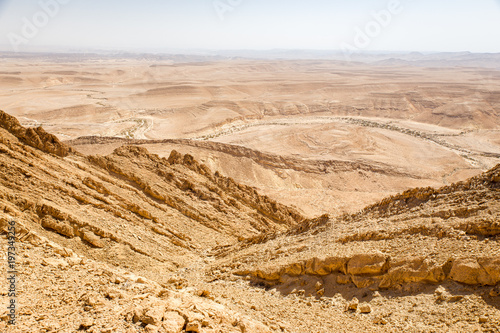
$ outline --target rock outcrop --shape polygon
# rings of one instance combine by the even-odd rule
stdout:
[[[218,253],[220,258],[234,256],[228,265],[239,275],[251,277],[256,283],[262,283],[268,286],[297,285],[307,276],[336,281],[325,288],[324,294],[332,294],[341,285],[352,284],[359,288],[384,289],[395,289],[412,284],[434,284],[454,282],[474,286],[496,286],[500,284],[500,248],[498,244],[500,233],[500,164],[489,171],[465,181],[440,188],[417,188],[388,198],[366,208],[357,214],[306,221],[283,234],[252,242],[246,248],[238,247]]]
[[[298,212],[260,194],[253,188],[241,185],[212,171],[189,155],[184,155],[173,151],[169,159],[161,158],[140,147],[126,146],[117,149],[110,156],[85,156],[70,153],[71,149],[40,129],[26,129],[14,118],[1,112],[0,143],[0,211],[25,220],[29,227],[56,241],[72,244],[83,252],[87,249],[93,249],[94,256],[114,264],[128,262],[127,256],[154,266],[161,262],[169,271],[185,265],[199,257],[199,253],[219,246],[223,247],[235,244],[240,240],[285,231],[307,220]],[[109,256],[107,252],[116,250],[122,254]]]
[[[60,142],[60,140],[55,136],[46,132],[42,127],[32,128],[24,128],[15,117],[11,116],[3,111],[0,110],[0,127],[3,128],[14,135],[22,142],[28,145],[41,150],[45,152],[57,155],[61,157],[67,156],[72,150],[69,146]]]

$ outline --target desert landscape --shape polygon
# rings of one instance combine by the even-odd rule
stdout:
[[[240,183],[253,186],[275,199],[297,208],[307,215],[352,213],[384,197],[418,186],[441,186],[465,179],[496,166],[500,156],[499,121],[498,117],[500,70],[483,67],[448,68],[420,67],[418,61],[410,66],[396,66],[380,61],[372,65],[360,62],[290,60],[280,61],[225,60],[202,62],[196,58],[188,62],[160,58],[135,57],[112,59],[92,57],[81,62],[78,56],[68,56],[53,60],[41,58],[17,59],[3,63],[1,100],[3,109],[20,120],[23,126],[40,126],[83,153],[110,153],[124,142],[115,139],[149,140],[140,144],[151,152],[167,158],[172,149],[191,154],[214,171],[219,171]],[[162,140],[186,140],[166,142]]]
[[[8,281],[1,279],[0,331],[13,332],[415,332],[500,332],[500,59],[496,55],[458,54],[383,56],[345,61],[338,59],[257,59],[243,56],[219,57],[150,55],[0,54],[0,214],[1,246],[7,249],[10,222],[15,221],[19,295],[16,325],[8,325]],[[8,276],[7,250],[2,252],[1,276]]]

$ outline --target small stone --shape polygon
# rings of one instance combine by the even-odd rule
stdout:
[[[325,291],[325,289],[323,288],[317,291],[317,295],[321,297],[322,296],[324,295]]]
[[[84,301],[84,306],[86,306],[92,308],[93,308],[104,303],[102,298],[97,294],[93,293],[87,293],[89,294],[85,294],[82,298],[83,303]]]
[[[162,328],[168,333],[179,333],[182,331],[185,324],[185,319],[180,315],[176,312],[171,311],[173,312],[166,312],[164,315],[162,324]]]
[[[144,311],[144,315],[140,318],[140,321],[145,324],[158,325],[160,325],[164,316],[165,308],[164,306],[155,306],[151,308]]]
[[[346,285],[344,284],[349,284],[351,280],[349,275],[338,275],[336,279],[337,284],[341,284]]]
[[[382,317],[378,317],[374,319],[373,323],[375,324],[382,325],[386,325],[388,323],[386,319]]]
[[[54,252],[60,255],[65,258],[70,257],[73,255],[72,250],[60,247],[56,247],[55,249],[54,247]]]
[[[135,324],[136,323],[140,321],[143,314],[144,310],[143,308],[139,306],[140,307],[135,307],[132,312],[132,320]]]
[[[210,291],[206,290],[200,290],[198,293],[199,296],[202,297],[209,297],[210,295]]]
[[[316,282],[315,286],[315,290],[318,291],[322,289],[323,289],[323,285],[322,283],[318,281],[319,282]]]
[[[78,265],[82,264],[82,258],[76,257],[77,256],[73,256],[66,259],[69,265],[72,266]]]
[[[488,317],[484,316],[480,316],[482,317],[479,317],[479,323],[484,323],[488,322]]]
[[[111,288],[107,290],[105,296],[106,294],[106,297],[112,300],[115,299],[119,299],[124,298],[123,293],[119,290]]]
[[[64,259],[46,258],[45,257],[42,261],[42,265],[45,266],[52,266],[61,268],[66,267],[68,266],[68,262]]]
[[[94,320],[90,318],[86,318],[82,320],[80,324],[80,330],[86,330],[94,325]]]
[[[357,309],[359,304],[359,300],[355,297],[347,304],[346,309],[346,311],[356,311]]]
[[[441,286],[439,286],[435,291],[434,293],[436,297],[436,300],[438,303],[450,301],[451,296],[445,288]]]
[[[149,324],[145,327],[144,331],[148,333],[158,333],[159,329],[159,327],[155,325],[151,324]]]
[[[435,291],[434,294],[439,296],[440,295],[444,294],[445,292],[446,294],[446,290],[443,286],[439,286]]]
[[[200,322],[196,321],[192,321],[194,322],[189,322],[186,326],[186,332],[200,332]]]
[[[364,314],[371,313],[372,310],[370,305],[368,303],[364,303],[360,305],[359,304],[359,309],[361,313],[366,313]]]
[[[448,300],[450,302],[457,302],[463,299],[464,297],[461,295],[453,295],[455,296],[450,296]]]

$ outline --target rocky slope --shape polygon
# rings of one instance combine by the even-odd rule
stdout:
[[[223,153],[239,158],[248,158],[265,167],[280,169],[288,169],[310,173],[319,174],[357,170],[394,176],[415,177],[411,175],[398,170],[388,165],[381,163],[378,164],[374,163],[370,164],[361,162],[356,162],[341,160],[305,160],[297,158],[272,154],[250,149],[245,147],[216,142],[176,139],[154,140],[144,140],[128,139],[108,137],[81,137],[77,139],[65,142],[72,146],[78,146],[112,144],[114,143],[119,145],[128,144],[136,145],[165,144],[176,144],[206,149]]]
[[[7,326],[7,316],[2,308],[0,323],[0,329],[4,332],[74,332],[78,331],[95,332],[179,332],[183,331],[200,332],[240,332],[245,331],[271,332],[266,326],[248,317],[222,306],[213,300],[206,291],[190,288],[180,291],[173,281],[161,285],[155,282],[120,268],[107,265],[100,261],[91,260],[53,242],[17,222],[16,226],[19,238],[18,250],[23,256],[17,261],[20,279],[18,283],[23,285],[17,300],[19,305],[17,324]],[[9,219],[5,214],[0,214],[0,231],[6,232]],[[7,247],[6,241],[3,237],[0,241],[3,249]]]
[[[93,332],[227,332],[409,331],[498,331],[500,324],[500,246],[500,166],[467,181],[438,189],[426,188],[411,190],[384,200],[352,215],[307,219],[298,212],[211,170],[190,156],[171,151],[169,158],[160,158],[140,146],[120,145],[108,156],[80,154],[41,129],[25,129],[15,119],[0,110],[0,230],[5,235],[8,220],[16,220],[18,236],[19,296],[18,326],[7,326],[5,313],[1,313],[0,328],[12,332],[73,332],[77,330]],[[7,274],[6,256],[2,253],[1,275]],[[299,161],[280,160],[281,167],[298,165]],[[2,284],[2,309],[8,300]],[[1,237],[2,250],[7,247],[7,240]],[[256,156],[260,161],[272,156]]]
[[[90,248],[103,255],[118,248],[128,249],[137,256],[145,255],[175,268],[178,264],[167,253],[175,253],[180,262],[184,252],[188,257],[193,253],[210,249],[213,244],[228,245],[236,242],[239,237],[249,237],[273,230],[284,230],[305,220],[302,216],[295,211],[259,194],[252,188],[240,185],[229,179],[213,173],[205,166],[193,160],[191,156],[173,152],[168,160],[149,154],[145,149],[129,146],[121,147],[109,156],[85,156],[71,152],[70,148],[48,135],[42,145],[33,145],[50,153],[65,153],[65,158],[40,151],[24,144],[29,141],[24,133],[44,133],[42,129],[30,130],[20,129],[13,119],[3,115],[1,126],[1,161],[2,171],[0,183],[2,190],[0,197],[1,210],[15,217],[21,217],[30,223],[30,227],[42,230],[66,243],[83,249]]]
[[[295,154],[284,155],[247,148],[241,145],[208,141],[172,139],[158,140],[140,140],[106,137],[83,137],[78,139],[65,142],[81,153],[91,154],[97,150],[102,154],[109,154],[122,145],[137,145],[163,157],[169,157],[171,150],[187,152],[206,165],[212,170],[216,170],[240,183],[256,187],[259,191],[282,203],[292,206],[308,217],[313,217],[324,214],[338,215],[347,212],[354,212],[382,198],[420,185],[441,184],[424,175],[419,174],[381,162],[356,160],[352,157],[343,157],[315,156],[304,159]]]
[[[229,246],[242,238],[254,236],[271,231],[284,231],[306,219],[295,211],[259,194],[252,188],[240,185],[211,171],[188,155],[183,155],[173,151],[168,160],[148,153],[145,149],[129,146],[119,148],[109,156],[85,156],[76,153],[41,128],[25,130],[16,119],[0,111],[0,209],[5,233],[7,220],[13,218],[25,233],[20,240],[24,257],[34,258],[21,272],[24,282],[36,278],[39,283],[52,272],[60,270],[65,279],[79,279],[85,274],[91,281],[95,271],[72,263],[86,257],[97,265],[118,266],[153,279],[158,283],[175,285],[171,278],[173,272],[204,260],[204,253],[215,246]],[[41,319],[33,320],[32,304],[21,309],[21,327],[41,330],[50,326]],[[72,258],[67,259],[64,250],[55,254],[47,250],[47,242],[68,248]],[[69,332],[78,329],[65,322],[57,326]],[[75,288],[75,284],[66,281],[59,286],[61,290]],[[65,310],[44,316],[53,318],[64,317]],[[36,290],[32,290],[39,301],[47,300]],[[122,311],[108,308],[110,318]],[[82,300],[71,299],[68,306],[76,304]],[[188,321],[183,319],[180,329],[186,328]],[[195,300],[193,304],[203,307],[203,301]],[[88,325],[101,333],[100,326]],[[25,303],[30,303],[29,296],[24,294]],[[135,289],[129,298],[138,296]],[[178,303],[183,303],[183,296],[179,296]],[[37,261],[43,261],[40,269]],[[27,332],[20,327],[19,332]],[[34,264],[38,270],[32,270]]]
[[[258,270],[243,269],[239,273],[280,284],[290,276],[296,277],[307,275],[323,276],[336,275],[336,281],[355,284],[358,288],[388,289],[411,283],[439,283],[449,280],[470,285],[497,285],[500,281],[500,248],[497,242],[500,231],[500,165],[489,171],[467,181],[438,189],[428,188],[418,188],[385,199],[353,215],[346,215],[330,220],[326,218],[306,222],[292,229],[284,235],[266,237],[267,243],[257,238],[250,242],[262,243],[247,248],[244,252],[250,252],[250,263],[244,254],[234,261],[247,267],[253,262],[267,262],[266,266],[258,265]],[[272,258],[260,257],[263,253],[262,249],[272,245],[276,249],[266,249],[265,253],[283,253]]]
[[[18,140],[32,147],[37,148],[45,152],[57,155],[61,157],[66,157],[71,150],[71,148],[61,143],[57,137],[46,132],[42,127],[32,128],[24,128],[17,119],[2,111],[0,111],[0,121],[1,127],[8,131],[12,134],[16,136]]]

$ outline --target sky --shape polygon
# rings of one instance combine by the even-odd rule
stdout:
[[[39,50],[48,51],[72,51],[112,50],[145,52],[167,52],[183,50],[252,50],[297,49],[366,51],[475,52],[500,52],[500,0],[300,0],[88,0],[0,0],[0,50],[6,51],[27,52]]]

